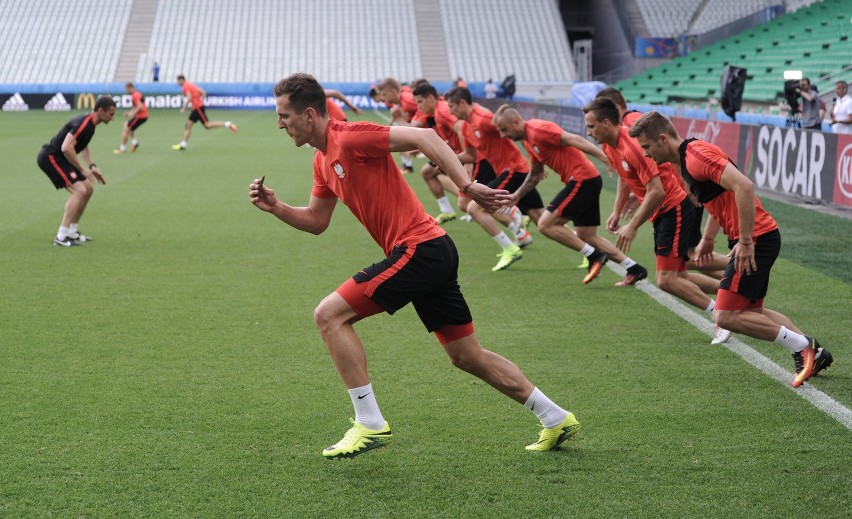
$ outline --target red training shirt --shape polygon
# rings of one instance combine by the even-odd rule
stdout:
[[[658,209],[650,218],[652,222],[661,214],[680,204],[687,196],[681,181],[670,164],[658,166],[652,159],[644,157],[644,153],[637,141],[629,136],[627,128],[620,126],[618,144],[614,147],[602,143],[602,148],[613,167],[627,184],[640,202],[644,201],[647,190],[646,185],[654,176],[659,176],[665,193],[664,199]]]
[[[319,198],[338,198],[347,206],[388,256],[397,244],[410,246],[443,236],[445,232],[425,210],[413,191],[399,171],[389,150],[389,127],[369,122],[346,122],[328,120],[326,152],[317,151],[313,161],[314,177],[312,196]]]
[[[697,140],[689,143],[686,149],[686,168],[689,173],[696,181],[703,182],[708,181],[719,184],[722,173],[729,162],[728,155],[717,146],[704,141]],[[739,221],[734,192],[726,191],[710,201],[703,204],[711,216],[720,224],[723,231],[730,239],[735,240],[739,238]],[[778,225],[768,212],[764,208],[755,194],[756,210],[753,237],[759,236],[777,229]]]
[[[529,155],[533,165],[541,163],[551,168],[558,174],[564,183],[568,183],[572,178],[577,181],[589,180],[600,176],[594,165],[583,152],[572,146],[562,146],[561,139],[564,130],[553,122],[535,119],[530,119],[524,124],[525,134],[523,144]]]

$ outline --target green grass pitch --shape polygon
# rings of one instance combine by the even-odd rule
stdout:
[[[726,350],[638,290],[613,287],[619,278],[607,269],[590,286],[581,285],[580,256],[537,234],[524,259],[503,272],[491,273],[498,247],[474,224],[455,221],[446,226],[461,254],[460,280],[483,344],[515,361],[546,394],[578,414],[583,432],[557,452],[531,454],[522,447],[538,438],[535,416],[474,378],[452,368],[436,340],[425,331],[411,308],[366,320],[356,326],[366,345],[375,392],[396,437],[390,447],[350,460],[329,463],[319,453],[348,429],[351,405],[311,318],[315,305],[355,271],[382,258],[382,253],[341,203],[327,232],[318,237],[299,232],[251,206],[247,194],[249,181],[261,175],[284,201],[302,206],[311,187],[311,149],[296,149],[270,112],[209,112],[212,119],[234,119],[240,131],[194,129],[188,152],[172,152],[186,120],[175,111],[155,111],[138,132],[139,152],[116,157],[122,119],[98,127],[91,148],[109,183],[97,188],[80,228],[96,240],[73,250],[51,246],[67,195],[54,189],[35,163],[38,150],[71,115],[45,113],[3,114],[0,137],[4,150],[0,210],[0,517],[672,517],[847,517],[852,506],[852,436],[847,428]],[[766,306],[786,313],[833,352],[836,365],[811,383],[846,407],[852,406],[850,319],[852,304],[852,221],[765,200],[781,226],[784,247],[774,271]],[[645,225],[630,254],[648,267],[653,265],[650,227]],[[778,345],[743,339],[784,368],[792,370],[790,355]],[[432,215],[438,210],[418,175],[406,177]],[[560,189],[554,174],[540,186],[546,200]],[[604,217],[611,206],[613,181],[605,178]]]

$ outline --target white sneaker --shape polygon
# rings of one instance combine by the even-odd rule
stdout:
[[[459,220],[465,222],[470,222],[472,221],[472,217],[470,214],[466,213],[461,217],[460,216]]]
[[[711,344],[720,344],[725,343],[729,339],[731,335],[731,331],[725,329],[718,326],[715,327],[716,332],[714,338],[711,340]]]
[[[524,231],[524,234],[520,237],[516,237],[517,245],[522,248],[524,248],[533,243],[533,238],[529,232]]]

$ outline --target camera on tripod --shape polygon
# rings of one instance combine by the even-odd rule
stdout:
[[[784,78],[785,79],[783,92],[786,101],[790,108],[789,114],[786,121],[786,127],[801,128],[802,124],[800,115],[799,100],[800,95],[799,91],[800,87],[800,82],[803,76],[801,71],[784,71]]]
[[[800,113],[799,104],[799,99],[800,95],[798,91],[800,87],[800,80],[786,80],[784,86],[784,96],[790,108],[790,115],[795,115]]]

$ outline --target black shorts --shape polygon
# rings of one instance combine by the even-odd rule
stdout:
[[[654,233],[655,255],[660,256],[673,256],[688,261],[689,239],[694,220],[695,208],[689,198],[685,197],[679,205],[657,216],[653,223],[654,227]]]
[[[149,119],[146,117],[141,117],[136,116],[127,123],[128,128],[132,131],[136,130],[140,126],[145,123]]]
[[[201,121],[206,127],[208,120],[206,113],[206,106],[201,107],[196,109],[193,109],[189,116],[188,120],[194,123]]]
[[[728,290],[748,299],[753,303],[763,299],[767,293],[771,268],[779,255],[781,247],[780,231],[776,229],[753,239],[755,252],[755,261],[757,269],[750,274],[746,275],[734,271],[734,262],[733,257],[728,264],[720,284],[720,289]],[[729,241],[729,249],[733,248],[737,241]]]
[[[37,158],[37,163],[40,168],[48,177],[52,182],[56,189],[64,189],[77,182],[85,180],[85,177],[80,170],[70,163],[62,153],[56,154],[51,154],[43,147]]]
[[[694,212],[693,223],[688,233],[689,245],[690,249],[697,247],[702,237],[702,222],[704,211],[703,206],[695,207],[693,204]]]
[[[526,172],[514,172],[507,170],[497,176],[493,181],[487,185],[493,189],[504,189],[513,194],[522,185],[528,173]],[[527,214],[530,209],[540,209],[544,207],[543,201],[537,189],[533,189],[518,201],[517,205],[523,214]]]
[[[393,314],[411,302],[424,325],[430,333],[447,325],[464,325],[472,322],[470,311],[460,289],[457,277],[459,258],[455,245],[448,235],[440,237],[410,247],[396,246],[385,260],[365,268],[351,278],[360,286],[364,285],[365,294],[388,313]]]
[[[488,185],[496,178],[496,174],[491,164],[487,160],[483,159],[474,164],[473,170],[471,175],[471,179],[476,182],[483,184]]]
[[[558,216],[574,222],[576,227],[594,227],[600,225],[600,195],[602,188],[602,178],[598,176],[592,179],[577,181],[572,179],[565,186],[553,199],[547,206],[548,211]]]

